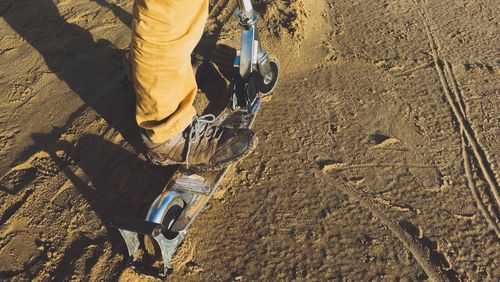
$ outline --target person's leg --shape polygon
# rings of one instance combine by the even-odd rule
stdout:
[[[197,91],[197,87],[191,64],[191,53],[201,37],[208,14],[208,0],[136,0],[134,6],[132,44],[132,63],[134,82],[137,96],[136,113],[137,123],[154,143],[161,143],[180,133],[189,126],[196,112],[192,104]]]
[[[250,152],[255,145],[254,133],[249,129],[227,128],[213,124],[214,116],[195,117],[196,112],[193,105],[197,87],[191,64],[191,53],[201,37],[208,13],[208,0],[136,0],[134,10],[132,44],[132,69],[137,97],[136,118],[139,126],[143,129],[147,136],[143,138],[147,156],[156,164],[165,165],[180,164],[191,165],[200,169],[212,169],[221,168],[241,158]]]

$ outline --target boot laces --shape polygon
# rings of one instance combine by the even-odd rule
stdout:
[[[215,115],[211,114],[207,114],[200,116],[195,116],[189,128],[187,139],[188,139],[188,143],[186,153],[186,167],[189,168],[189,157],[192,144],[199,142],[204,137],[218,141],[222,136],[223,131],[220,127],[213,124],[216,119]]]

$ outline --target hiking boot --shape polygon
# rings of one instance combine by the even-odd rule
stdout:
[[[147,151],[147,155],[154,164],[166,166],[170,165],[181,164],[198,171],[209,170],[215,170],[223,168],[230,164],[235,162],[247,155],[254,149],[257,140],[253,131],[245,128],[230,128],[214,125],[215,116],[210,114],[202,116],[196,116],[190,126],[183,132],[162,143],[153,143],[148,137],[144,136],[144,141]]]

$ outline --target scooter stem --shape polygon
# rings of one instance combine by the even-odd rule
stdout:
[[[257,56],[259,49],[258,36],[255,24],[257,20],[257,16],[254,11],[250,0],[238,0],[239,8],[236,13],[241,30],[241,47],[239,56],[235,65],[238,65],[241,78],[247,79],[254,70],[257,62]]]
[[[242,30],[241,33],[241,47],[240,52],[235,61],[235,66],[239,68],[239,72],[242,79],[248,79],[251,73],[258,70],[266,83],[273,79],[272,73],[267,52],[262,47],[259,41],[258,31],[256,27],[256,23],[258,18],[254,10],[250,0],[238,0],[239,8],[236,13],[240,25]]]
[[[253,7],[250,0],[238,0],[240,10],[245,13],[253,13]]]

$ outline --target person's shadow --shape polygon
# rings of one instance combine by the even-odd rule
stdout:
[[[132,90],[121,87],[121,81],[125,74],[122,62],[123,51],[117,48],[107,40],[95,40],[90,32],[75,24],[69,23],[62,17],[53,1],[49,0],[27,0],[10,5],[8,10],[4,12],[2,16],[7,23],[32,46],[37,50],[44,59],[50,71],[63,81],[79,96],[86,106],[90,107],[110,125],[121,133],[127,141],[134,143],[136,127],[134,119],[134,95]],[[117,6],[108,5],[123,22],[130,25],[131,15]],[[98,1],[103,4],[103,0]]]

